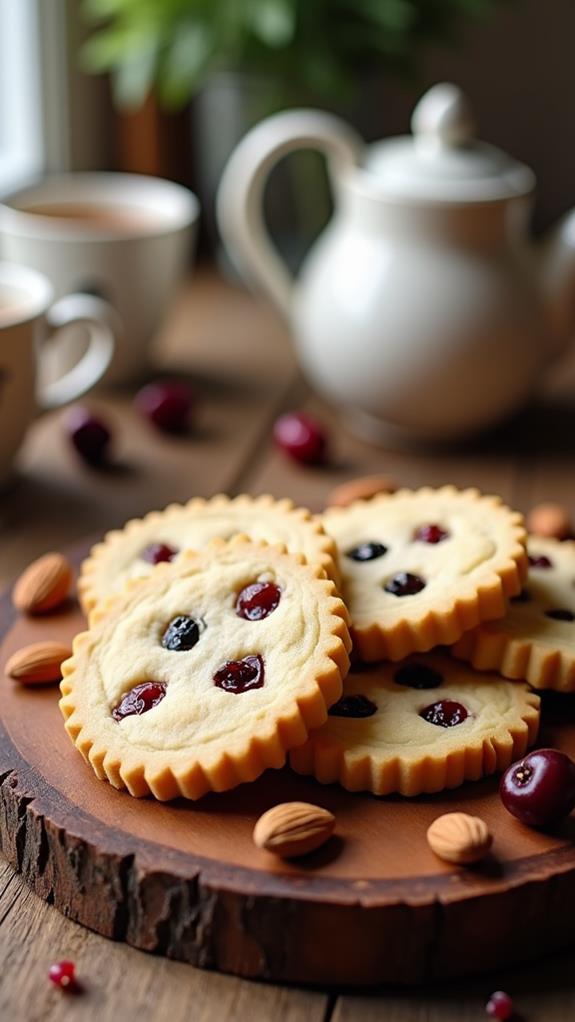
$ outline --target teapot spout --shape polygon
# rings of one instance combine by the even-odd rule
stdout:
[[[551,329],[552,354],[561,354],[575,334],[575,209],[573,209],[553,228],[543,245],[542,260],[542,282],[547,304]]]

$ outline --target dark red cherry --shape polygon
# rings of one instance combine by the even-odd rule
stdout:
[[[118,722],[128,716],[135,715],[141,715],[147,712],[159,704],[165,696],[167,687],[165,683],[149,681],[137,685],[124,695],[117,707],[112,710],[112,716]]]
[[[77,452],[85,462],[93,466],[100,466],[106,461],[111,438],[111,432],[106,423],[99,417],[93,414],[88,408],[79,405],[71,407],[65,414],[64,424],[73,445]]]
[[[461,703],[449,699],[445,699],[430,705],[421,711],[419,715],[428,722],[437,726],[446,727],[452,727],[461,724],[468,716],[468,711]]]
[[[384,545],[378,542],[373,542],[363,542],[352,548],[346,552],[346,556],[355,561],[360,562],[368,562],[378,558],[386,554],[388,548]]]
[[[419,576],[406,572],[400,572],[391,578],[384,586],[385,591],[399,597],[414,595],[418,593],[424,589],[426,585],[425,581]]]
[[[213,679],[216,686],[232,693],[239,694],[252,689],[261,688],[264,683],[264,664],[261,655],[250,655],[238,661],[228,661],[214,674]]]
[[[155,565],[162,562],[171,562],[178,552],[177,549],[167,544],[161,543],[152,543],[142,550],[140,554],[140,558],[148,563]]]
[[[507,1022],[511,1020],[514,1014],[514,1006],[512,998],[506,993],[502,991],[496,991],[491,996],[485,1006],[486,1014],[491,1018],[498,1020],[498,1022]]]
[[[510,766],[502,776],[500,784],[500,797],[506,809],[523,823],[532,826],[545,826],[553,823],[568,815],[575,805],[575,763],[565,754],[555,749],[539,749],[530,753],[521,761]]]
[[[242,589],[237,598],[235,611],[239,617],[252,621],[258,621],[264,619],[276,609],[281,599],[281,589],[272,582],[255,582]]]
[[[326,434],[320,425],[311,417],[303,412],[291,412],[285,414],[276,420],[274,427],[274,438],[277,445],[295,460],[310,464],[320,464],[325,460],[327,441]]]
[[[329,709],[328,713],[333,716],[349,718],[366,718],[374,715],[377,711],[377,705],[365,696],[361,694],[344,696]]]
[[[201,625],[199,621],[190,616],[184,615],[177,615],[169,624],[162,638],[161,643],[163,647],[171,651],[187,651],[193,648],[199,640],[201,631]]]
[[[53,984],[63,990],[71,991],[77,988],[76,973],[76,968],[75,963],[69,960],[64,960],[53,964],[49,967],[48,976]]]
[[[575,614],[570,610],[562,608],[547,610],[544,614],[549,618],[555,620],[569,622],[573,622],[575,619]]]
[[[553,565],[551,559],[545,555],[530,555],[528,559],[530,567],[538,569],[550,569]]]
[[[436,524],[426,524],[419,527],[413,535],[414,540],[434,545],[439,543],[449,537],[450,533]]]
[[[397,684],[417,689],[426,689],[435,688],[441,685],[443,680],[442,675],[425,664],[417,663],[409,663],[399,668],[394,675],[394,679]]]
[[[143,387],[135,396],[135,405],[139,412],[161,431],[173,433],[183,432],[188,425],[194,402],[194,396],[190,387],[182,381],[155,381]]]

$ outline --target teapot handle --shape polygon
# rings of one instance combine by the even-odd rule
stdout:
[[[325,154],[331,179],[341,170],[357,165],[363,142],[353,129],[336,116],[321,111],[307,110],[291,110],[276,114],[262,121],[244,136],[232,154],[224,170],[218,190],[216,208],[218,226],[229,256],[245,280],[262,290],[279,308],[286,317],[290,316],[293,285],[293,277],[270,239],[263,216],[263,195],[267,179],[275,163],[290,152],[300,148],[314,148]]]

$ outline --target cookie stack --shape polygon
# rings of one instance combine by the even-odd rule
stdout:
[[[539,722],[539,698],[530,687],[575,688],[574,658],[560,651],[559,634],[575,617],[575,544],[538,541],[528,557],[523,519],[495,498],[447,487],[382,494],[327,511],[319,518],[285,500],[215,497],[155,512],[108,535],[83,565],[79,590],[90,628],[75,639],[73,657],[63,665],[61,706],[71,738],[98,776],[136,796],[151,794],[161,800],[229,789],[289,760],[294,770],[354,790],[410,795],[436,791],[504,769],[535,740]]]

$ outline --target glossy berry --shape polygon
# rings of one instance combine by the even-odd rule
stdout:
[[[532,826],[545,826],[558,821],[568,815],[575,805],[575,764],[565,753],[552,749],[539,749],[530,753],[521,761],[510,766],[502,776],[500,784],[500,795],[505,808],[523,823]]]
[[[253,655],[246,657],[239,661],[228,661],[214,674],[213,679],[216,686],[234,694],[240,694],[252,689],[261,688],[264,683],[264,664],[261,655]]]
[[[178,552],[176,548],[164,543],[152,543],[142,550],[140,554],[141,559],[153,565],[164,562],[171,562]]]
[[[449,533],[436,524],[426,524],[417,529],[413,536],[413,540],[435,545],[449,537]]]
[[[407,572],[400,572],[391,578],[384,586],[385,591],[398,597],[408,596],[417,594],[425,588],[426,582],[418,576]]]
[[[538,569],[550,569],[553,565],[551,559],[544,555],[530,555],[528,559],[530,567]]]
[[[161,643],[163,647],[171,651],[187,651],[193,648],[197,643],[200,637],[200,623],[191,616],[179,615],[170,622],[162,638]]]
[[[255,582],[242,589],[237,598],[235,609],[238,616],[251,621],[258,621],[264,619],[276,609],[281,599],[281,589],[272,582]]]
[[[511,997],[506,993],[502,991],[496,991],[490,997],[485,1007],[487,1015],[491,1018],[506,1022],[511,1019],[514,1013],[514,1006]]]
[[[363,695],[360,694],[344,696],[329,709],[329,715],[333,716],[349,718],[366,718],[374,715],[377,711],[377,706],[369,699]]]
[[[56,986],[64,990],[69,990],[76,987],[76,975],[75,964],[71,961],[64,960],[60,962],[55,963],[50,966],[48,974],[50,981]]]
[[[410,687],[416,689],[427,689],[439,687],[443,680],[442,675],[425,664],[414,663],[410,663],[403,666],[397,670],[394,676],[395,683],[404,686]]]
[[[554,620],[569,622],[575,621],[575,615],[571,610],[560,608],[545,611],[547,617]]]
[[[179,381],[156,381],[145,386],[135,395],[135,404],[138,411],[160,430],[173,433],[183,432],[188,425],[194,402],[194,397],[191,389],[186,383]]]
[[[453,700],[445,699],[430,705],[421,711],[419,715],[429,723],[446,728],[456,726],[462,723],[468,716],[468,712],[462,704]]]
[[[378,542],[363,542],[346,552],[346,556],[355,561],[360,562],[368,562],[378,558],[386,554],[388,548],[384,545]]]
[[[106,461],[111,439],[111,433],[106,423],[87,408],[82,406],[73,406],[65,413],[64,424],[73,445],[77,452],[86,463],[95,466],[101,465]]]
[[[142,715],[157,706],[163,699],[166,693],[166,684],[159,682],[144,682],[136,686],[126,693],[116,708],[112,709],[112,716],[118,723],[127,716],[136,715]]]
[[[304,412],[293,412],[285,414],[276,420],[273,433],[276,444],[284,451],[295,460],[309,464],[320,464],[325,460],[327,445],[327,438],[321,426],[312,418]]]

